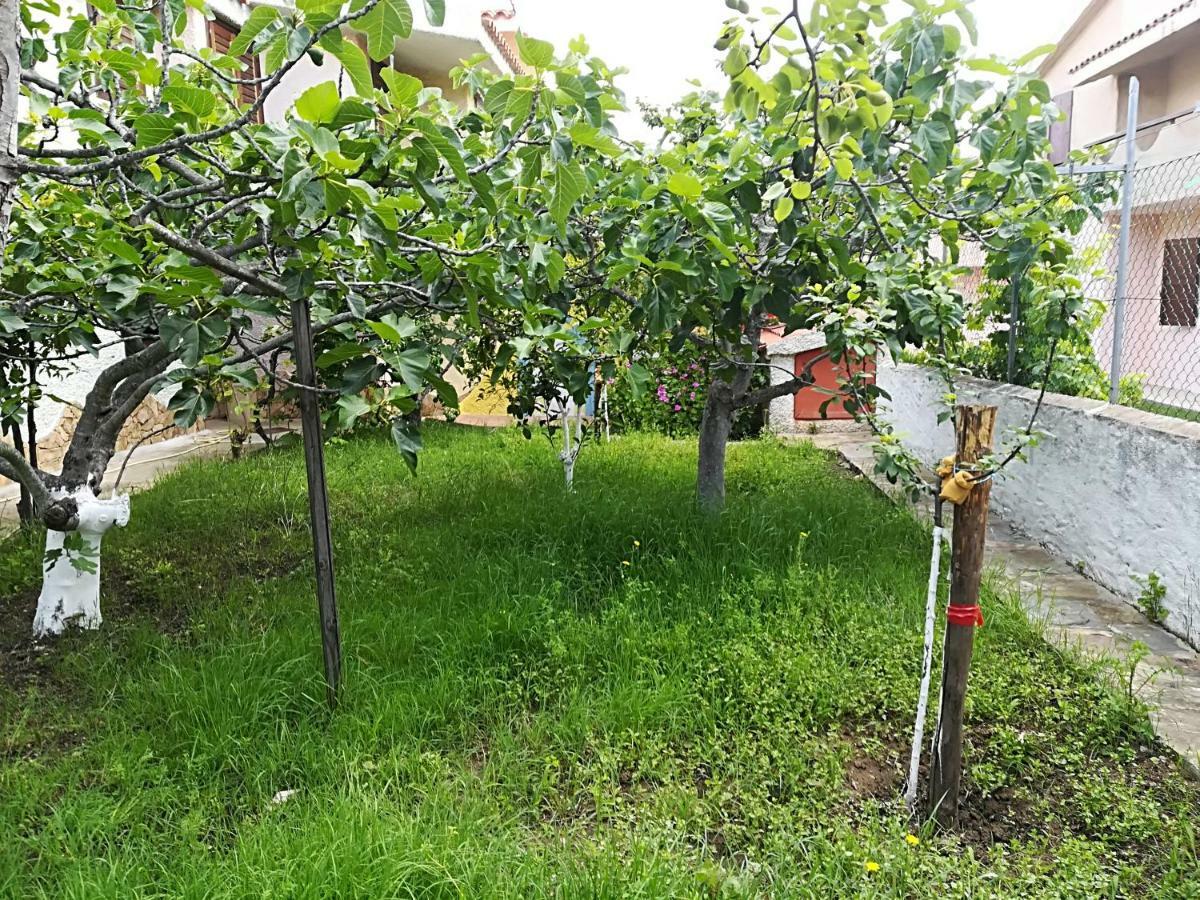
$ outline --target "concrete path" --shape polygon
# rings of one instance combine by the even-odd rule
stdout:
[[[138,447],[132,453],[120,452],[115,455],[106,472],[103,487],[107,492],[111,490],[123,465],[125,469],[120,485],[122,491],[132,491],[149,487],[160,476],[193,459],[231,456],[230,429],[227,423],[221,420],[211,420],[206,429],[167,440]],[[18,526],[17,509],[19,486],[7,482],[0,489],[0,537],[6,534]],[[262,440],[255,435],[244,444],[243,453],[262,448]]]
[[[1135,642],[1146,649],[1133,674],[1137,696],[1151,707],[1154,726],[1161,739],[1194,768],[1200,770],[1200,653],[1148,619],[1128,601],[1083,576],[1066,563],[1053,557],[1039,544],[1017,533],[1010,525],[993,515],[990,521],[987,548],[988,564],[1013,582],[1030,617],[1045,622],[1050,640],[1070,645],[1092,656],[1102,655],[1122,660],[1132,659]],[[893,487],[875,474],[871,435],[863,431],[830,431],[796,438],[839,453],[848,467],[873,481],[883,492],[895,496]],[[925,502],[925,513],[931,514],[931,502]]]

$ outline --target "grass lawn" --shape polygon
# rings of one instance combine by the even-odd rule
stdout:
[[[38,541],[18,535],[0,549],[0,897],[811,897],[890,896],[1005,897],[1200,896],[1195,825],[1200,793],[1148,731],[1144,713],[1104,686],[1103,670],[1046,646],[1010,597],[988,592],[968,699],[967,795],[961,833],[910,832],[897,804],[917,686],[928,541],[926,530],[809,446],[745,444],[732,449],[728,514],[711,524],[692,511],[694,443],[635,436],[583,452],[574,496],[564,495],[555,453],[539,438],[432,426],[416,480],[381,435],[332,444],[329,460],[346,672],[343,706],[334,716],[324,710],[301,454],[291,451],[185,468],[134,500],[132,524],[105,539],[103,630],[37,652],[24,640],[37,590]]]

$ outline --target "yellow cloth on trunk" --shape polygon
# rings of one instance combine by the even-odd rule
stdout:
[[[967,497],[976,482],[975,478],[971,473],[964,471],[955,472],[955,456],[947,456],[941,462],[935,472],[942,480],[941,498],[957,505],[961,504]]]

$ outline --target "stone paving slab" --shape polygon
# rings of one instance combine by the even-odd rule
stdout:
[[[992,514],[989,525],[986,562],[992,571],[1013,583],[1030,618],[1045,623],[1047,639],[1088,655],[1125,662],[1131,659],[1136,642],[1146,649],[1134,672],[1135,693],[1151,708],[1151,719],[1160,738],[1200,775],[1200,653],[1176,636],[1148,620],[1135,606],[1048,553],[1041,545],[1015,531],[1008,523]],[[838,453],[850,469],[871,480],[888,496],[898,496],[892,487],[874,474],[874,459],[869,432],[829,432],[793,437]],[[931,512],[931,501],[918,504],[928,516]]]

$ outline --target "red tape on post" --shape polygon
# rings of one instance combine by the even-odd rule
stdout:
[[[962,605],[949,605],[947,609],[947,619],[949,623],[967,627],[981,627],[985,624],[981,607],[977,605],[966,606]]]

